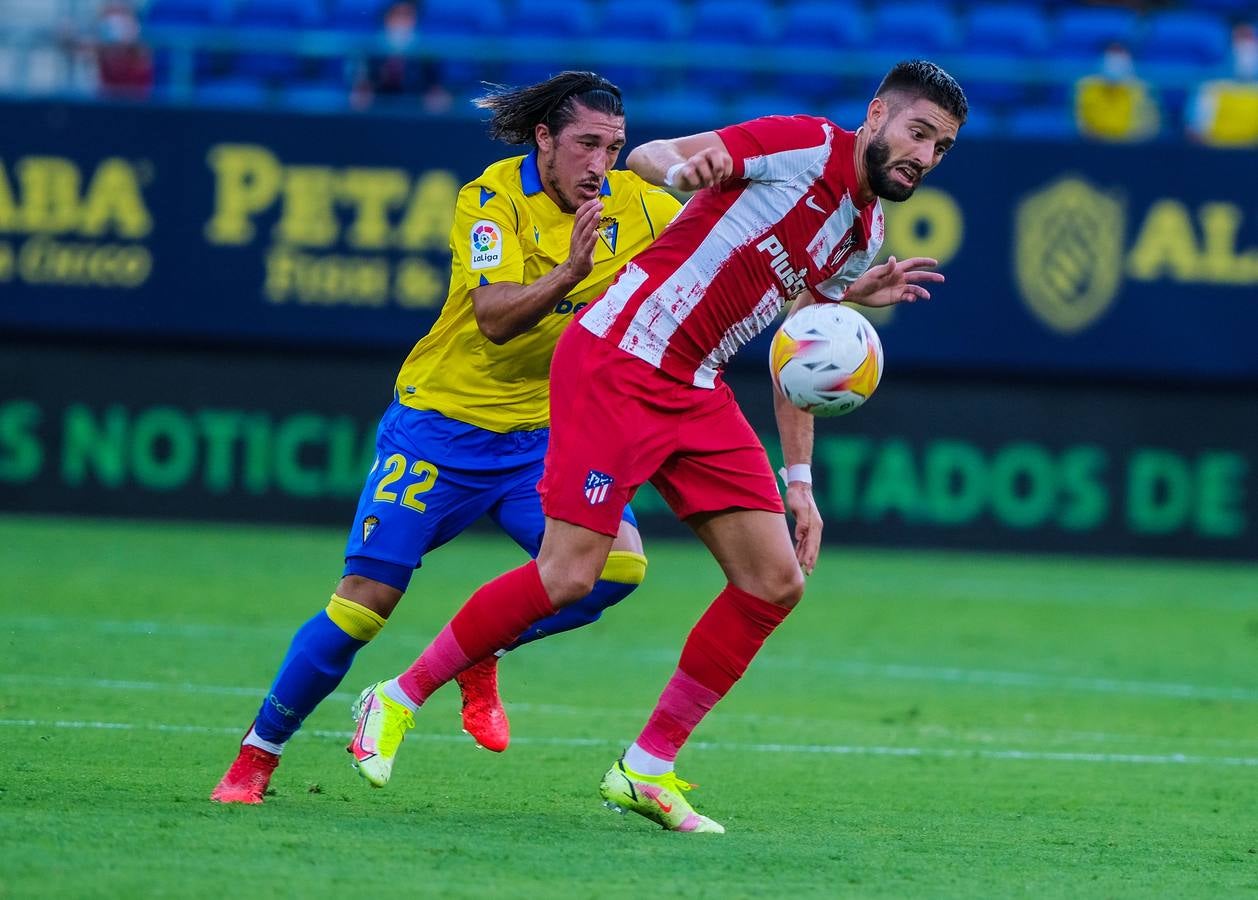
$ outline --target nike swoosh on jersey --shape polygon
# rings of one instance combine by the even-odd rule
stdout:
[[[805,200],[805,204],[814,210],[825,215],[826,211],[816,202],[814,195],[809,194]]]

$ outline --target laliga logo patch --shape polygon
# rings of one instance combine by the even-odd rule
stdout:
[[[362,528],[363,530],[363,541],[365,544],[379,524],[378,516],[370,515],[363,520]]]
[[[480,220],[474,224],[470,234],[471,254],[471,268],[475,270],[496,267],[502,262],[502,228],[497,223],[486,220]]]

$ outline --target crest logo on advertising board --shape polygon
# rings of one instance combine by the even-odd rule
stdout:
[[[1090,326],[1112,303],[1119,289],[1123,272],[1125,212],[1120,201],[1100,191],[1079,177],[1065,177],[1024,198],[1015,210],[1015,276],[1023,299],[1037,317],[1055,331],[1069,335]]]

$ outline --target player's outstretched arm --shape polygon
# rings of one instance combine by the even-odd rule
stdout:
[[[604,207],[599,199],[591,199],[578,208],[575,215],[568,259],[534,282],[526,284],[504,282],[479,286],[470,292],[478,328],[491,342],[501,345],[533,328],[554,305],[578,286],[592,272],[594,251],[597,241],[597,228]]]
[[[803,572],[808,576],[814,570],[819,554],[823,523],[813,495],[811,476],[811,465],[814,431],[814,421],[812,416],[791,404],[779,391],[774,390],[774,407],[783,453],[786,488],[785,504],[793,521],[797,560]]]
[[[914,258],[898,261],[891,255],[885,263],[870,268],[852,283],[844,294],[844,300],[870,307],[884,307],[903,302],[914,302],[918,299],[930,299],[930,292],[923,284],[944,282],[945,278],[943,274],[932,270],[939,265],[937,260],[929,258]]]
[[[625,160],[628,168],[650,183],[683,191],[695,191],[729,178],[733,172],[733,160],[720,136],[713,131],[684,137],[653,141],[636,147]]]
[[[786,486],[786,506],[794,523],[797,560],[806,575],[811,575],[818,560],[823,523],[812,492],[811,469],[814,440],[814,417],[789,402],[777,389],[773,390],[775,415],[782,445]],[[814,295],[805,289],[796,295],[786,315],[788,319],[801,309],[816,302]]]

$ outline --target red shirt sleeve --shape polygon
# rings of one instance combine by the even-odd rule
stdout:
[[[820,146],[826,139],[820,118],[796,115],[792,116],[768,116],[725,127],[717,131],[733,160],[733,178],[746,178],[746,160],[781,152]]]

